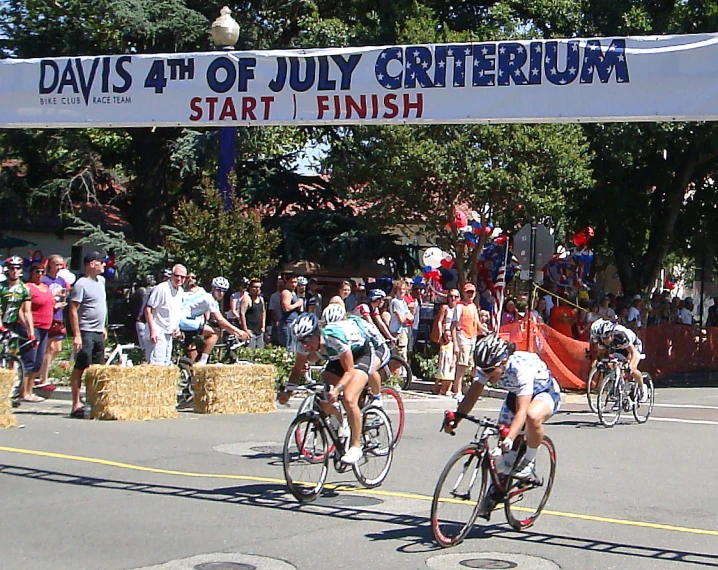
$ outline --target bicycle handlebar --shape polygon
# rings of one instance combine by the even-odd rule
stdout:
[[[497,423],[487,418],[481,418],[456,411],[446,410],[444,413],[444,419],[440,431],[444,431],[447,423],[454,422],[457,418],[461,419],[465,419],[471,422],[479,425],[485,428],[492,429],[503,438],[508,434],[509,429],[506,425]],[[452,436],[457,434],[453,432],[449,432]]]

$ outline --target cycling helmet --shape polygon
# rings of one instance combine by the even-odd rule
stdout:
[[[297,280],[297,285],[302,285],[306,286],[308,283],[308,281],[306,277],[300,276]]]
[[[340,304],[336,303],[330,303],[323,311],[322,318],[326,324],[337,322],[345,318],[346,314],[346,310],[344,306]]]
[[[507,358],[513,352],[511,344],[494,333],[492,333],[480,339],[477,343],[475,351],[475,362],[477,367],[481,369],[485,369],[497,366],[501,362]]]
[[[386,298],[386,294],[383,290],[379,289],[372,289],[368,294],[368,298],[370,302],[376,301],[382,299]]]
[[[8,266],[18,266],[22,267],[23,265],[23,259],[17,256],[11,256],[5,260],[5,265]]]
[[[294,322],[292,325],[292,331],[296,339],[300,341],[305,338],[312,335],[319,330],[319,320],[314,313],[302,313]]]
[[[593,338],[603,339],[613,334],[614,333],[615,325],[612,321],[605,319],[598,319],[591,325],[590,332],[590,336]]]
[[[168,278],[172,277],[172,270],[169,268],[165,269],[163,269],[161,273],[161,277],[163,278],[170,279]]]
[[[228,280],[222,276],[218,276],[213,279],[211,283],[212,288],[223,291],[228,291],[230,286]]]

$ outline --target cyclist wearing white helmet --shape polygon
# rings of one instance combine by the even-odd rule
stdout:
[[[502,449],[507,452],[513,448],[513,443],[525,425],[527,449],[522,461],[514,468],[513,476],[522,479],[530,478],[534,472],[536,454],[544,435],[544,423],[558,410],[560,402],[560,388],[539,356],[534,353],[515,350],[515,344],[509,342],[492,333],[480,339],[477,343],[475,351],[476,375],[469,391],[458,407],[458,413],[469,414],[488,382],[495,384],[509,391],[499,415],[499,422],[509,426],[508,434],[501,442]],[[452,433],[459,422],[458,418],[453,422],[448,422],[445,426],[445,431]],[[483,509],[482,516],[488,516],[487,510]]]
[[[386,297],[386,293],[380,289],[373,289],[367,294],[365,302],[361,303],[354,309],[353,314],[361,317],[368,322],[375,326],[387,341],[396,342],[396,337],[390,333],[386,323],[381,317],[379,308]]]
[[[644,385],[642,375],[638,368],[641,359],[642,349],[642,342],[632,330],[606,319],[600,318],[593,322],[590,328],[590,339],[591,347],[597,347],[600,354],[613,353],[619,353],[627,358],[633,378],[640,387],[641,391],[641,402],[647,402],[649,394]],[[597,357],[592,364],[592,368],[596,367]]]
[[[195,360],[197,355],[194,345],[194,337],[200,335],[204,336],[204,344],[199,364],[207,364],[209,356],[219,337],[217,331],[206,322],[210,319],[216,321],[218,327],[237,337],[240,341],[246,341],[250,337],[247,333],[228,322],[222,313],[219,303],[229,288],[229,283],[226,278],[220,276],[213,278],[211,293],[206,292],[203,288],[198,288],[193,292],[188,292],[183,301],[179,328],[185,335],[186,340],[187,354],[190,359]]]
[[[350,442],[347,452],[341,459],[343,463],[352,464],[360,460],[363,454],[361,444],[361,412],[358,405],[358,400],[367,383],[369,376],[376,371],[378,363],[370,336],[358,320],[346,319],[333,322],[321,327],[319,319],[312,313],[302,313],[292,325],[294,335],[298,342],[295,364],[289,379],[290,383],[298,381],[307,361],[323,358],[329,360],[322,374],[323,379],[331,385],[328,395],[328,403],[323,404],[325,412],[333,415],[341,421],[338,412],[332,405],[337,399],[343,393],[343,402],[351,432]],[[281,403],[287,392],[281,392],[279,398]]]
[[[323,310],[322,315],[322,320],[327,324],[335,323],[345,319],[346,315],[346,310],[344,306],[336,303],[331,303]]]

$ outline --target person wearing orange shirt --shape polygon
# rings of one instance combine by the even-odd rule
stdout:
[[[575,310],[564,301],[561,297],[557,297],[557,303],[551,310],[549,322],[549,325],[558,332],[570,338],[573,338],[573,325],[577,319]]]
[[[452,326],[452,334],[456,361],[453,391],[450,395],[460,400],[462,399],[462,382],[467,368],[471,368],[473,375],[474,361],[474,351],[480,328],[480,322],[478,308],[475,303],[476,293],[476,286],[472,283],[466,283],[463,289],[463,300],[456,306]]]

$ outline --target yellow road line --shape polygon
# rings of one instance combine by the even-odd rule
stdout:
[[[11,447],[0,446],[0,451],[25,455],[67,460],[96,464],[136,471],[196,478],[203,478],[226,479],[270,483],[285,484],[285,480],[276,478],[240,475],[189,472],[148,467],[102,459]],[[701,535],[718,536],[718,530],[701,529],[663,524],[590,515],[549,510],[543,510],[543,515],[620,525]],[[432,501],[431,496],[421,494],[359,488],[347,485],[333,485],[327,484],[326,488],[340,491],[384,497],[426,501]],[[518,508],[517,510],[530,511],[530,509]]]

